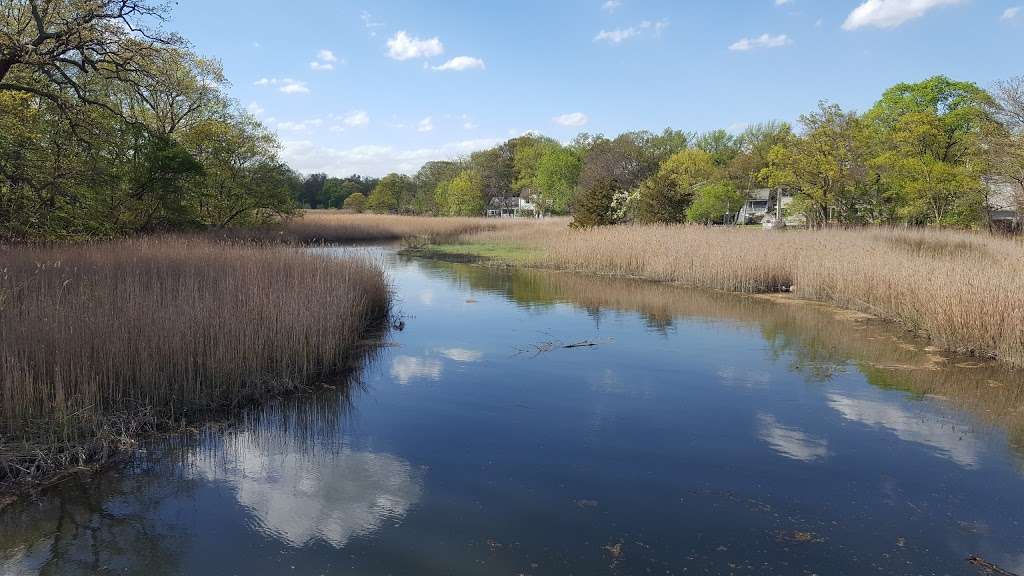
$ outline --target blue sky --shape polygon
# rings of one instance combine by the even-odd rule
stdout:
[[[612,135],[632,129],[738,130],[748,123],[774,119],[792,121],[825,98],[855,110],[866,110],[892,84],[944,74],[988,87],[993,81],[1023,74],[1021,41],[1024,37],[1024,0],[477,0],[415,1],[269,0],[179,0],[168,26],[189,38],[199,53],[222,59],[233,95],[280,135],[285,159],[298,171],[379,176],[392,171],[412,173],[425,161],[461,155],[531,130],[565,141],[582,131]]]

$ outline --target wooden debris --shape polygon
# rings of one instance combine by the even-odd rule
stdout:
[[[977,567],[982,570],[986,574],[993,574],[999,576],[1019,576],[1016,574],[1008,571],[991,562],[988,561],[977,555],[972,555],[967,558],[968,563]]]

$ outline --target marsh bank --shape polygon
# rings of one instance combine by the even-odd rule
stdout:
[[[348,385],[250,410],[233,426],[150,447],[128,468],[63,488],[38,502],[18,504],[0,514],[0,572],[66,574],[114,571],[189,574],[244,572],[624,574],[637,572],[975,574],[965,557],[976,553],[1009,570],[1021,571],[1024,554],[1024,398],[1018,373],[999,365],[939,354],[882,322],[838,320],[830,310],[636,281],[529,270],[499,269],[401,257],[388,248],[370,250],[386,264],[405,325],[364,371]],[[597,347],[560,348],[583,339]],[[352,248],[323,248],[333,254],[351,253]]]

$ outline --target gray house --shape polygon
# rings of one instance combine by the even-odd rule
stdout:
[[[746,191],[746,195],[747,199],[740,211],[736,220],[736,224],[743,224],[760,223],[768,213],[773,196],[777,195],[772,189],[766,188],[756,189]]]
[[[786,208],[794,201],[793,193],[781,188],[763,188],[748,190],[746,192],[747,199],[735,220],[737,225],[760,224],[767,228],[775,228],[787,226],[806,226],[806,220],[802,214],[786,214]]]

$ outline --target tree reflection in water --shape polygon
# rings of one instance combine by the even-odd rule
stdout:
[[[671,332],[679,320],[735,323],[758,331],[771,348],[773,358],[790,362],[787,368],[811,382],[824,383],[849,370],[859,370],[873,386],[907,392],[917,398],[941,399],[955,409],[966,411],[979,421],[1004,429],[1023,469],[1024,464],[1024,373],[994,362],[943,354],[929,348],[927,343],[892,324],[823,305],[769,297],[747,296],[693,289],[647,281],[525,269],[497,273],[488,267],[434,261],[412,260],[430,274],[443,276],[469,288],[499,294],[525,307],[547,308],[566,304],[586,311],[598,324],[607,313],[638,313],[651,330],[664,334]]]
[[[251,475],[232,476],[232,471],[254,472],[245,463],[262,462],[264,473],[272,475],[285,469],[299,470],[299,479],[315,475],[320,466],[334,466],[331,473],[346,477],[346,464],[360,472],[366,456],[354,456],[342,448],[343,423],[351,412],[353,395],[361,389],[360,370],[332,377],[332,387],[315,393],[273,401],[261,407],[245,411],[232,420],[192,434],[174,435],[154,442],[122,468],[113,467],[90,477],[72,477],[36,500],[19,502],[0,513],[0,574],[88,574],[117,573],[157,575],[183,573],[180,561],[194,536],[173,511],[194,502],[198,489],[212,481],[224,480],[237,488],[252,480]],[[272,455],[286,453],[285,468],[271,470]],[[419,484],[401,487],[413,502],[418,495]],[[276,485],[272,487],[286,498],[288,486]],[[245,496],[239,489],[239,503],[251,507]],[[331,504],[344,507],[344,493]],[[370,351],[361,366],[376,357],[376,351]],[[385,470],[393,474],[401,463]]]

